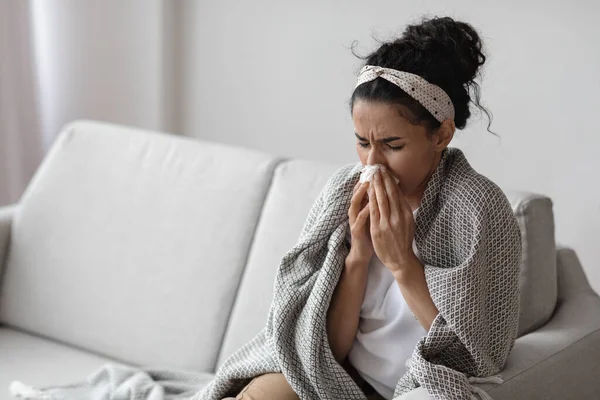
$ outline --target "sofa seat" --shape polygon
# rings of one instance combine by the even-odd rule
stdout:
[[[24,382],[28,385],[42,387],[46,385],[69,384],[80,381],[103,364],[109,362],[113,363],[118,361],[87,352],[76,348],[0,325],[0,387],[0,400],[7,400],[11,399],[8,389],[11,382],[16,380]]]

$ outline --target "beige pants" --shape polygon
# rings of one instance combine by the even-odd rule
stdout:
[[[299,400],[299,398],[288,383],[283,374],[279,373],[269,373],[254,378],[235,398],[238,400]],[[364,391],[368,400],[385,400],[369,386],[358,374],[348,362],[345,366],[351,376]],[[223,400],[234,400],[231,397]]]

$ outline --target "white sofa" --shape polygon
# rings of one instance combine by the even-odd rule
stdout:
[[[9,399],[8,385],[13,379],[37,386],[79,382],[104,362],[172,367],[211,372],[264,326],[271,299],[274,276],[282,256],[294,245],[314,199],[339,165],[300,159],[284,159],[252,150],[92,121],[76,121],[64,127],[18,204],[0,209],[0,399]],[[507,191],[524,236],[520,333],[503,372],[504,384],[480,384],[495,399],[600,399],[600,298],[590,287],[573,249],[555,247],[552,202],[544,196]],[[427,399],[423,389],[416,389],[402,399]]]

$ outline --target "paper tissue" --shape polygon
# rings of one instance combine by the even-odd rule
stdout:
[[[372,180],[374,175],[376,171],[381,165],[379,164],[375,164],[371,165],[364,165],[359,179],[360,183],[369,182]],[[390,175],[395,179],[396,185],[399,181],[398,177],[397,179],[390,171]],[[388,171],[389,173],[389,168]]]

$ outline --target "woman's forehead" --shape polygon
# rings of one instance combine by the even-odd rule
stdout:
[[[397,106],[385,103],[363,102],[357,102],[353,110],[353,119],[356,133],[364,138],[377,140],[392,136],[412,135],[419,131],[419,126],[414,124],[407,118],[401,115]]]

